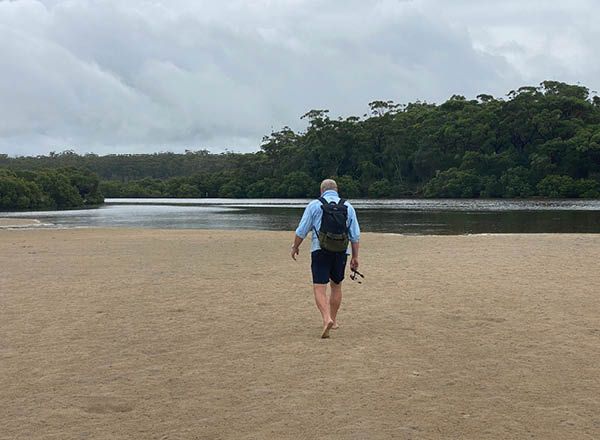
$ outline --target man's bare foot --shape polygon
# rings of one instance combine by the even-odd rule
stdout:
[[[322,333],[321,338],[329,338],[329,332],[333,326],[335,321],[331,320],[325,324],[324,325]]]
[[[336,330],[339,329],[339,325],[337,321],[334,321],[334,323],[332,327],[332,330]]]

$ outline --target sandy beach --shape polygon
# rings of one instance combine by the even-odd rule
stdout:
[[[101,229],[0,230],[0,439],[600,439],[600,235],[400,236],[368,233],[363,235],[361,268],[367,279],[360,285],[346,279],[339,328],[328,341],[319,339],[321,327],[311,290],[307,242],[301,250],[299,262],[291,261],[288,252],[293,233],[237,231]]]

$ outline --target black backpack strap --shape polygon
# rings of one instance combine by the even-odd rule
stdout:
[[[330,204],[325,198],[321,197],[319,197],[318,200],[324,205],[328,205]],[[340,199],[338,203],[338,205],[344,205],[346,201],[346,199]],[[335,202],[330,202],[333,203]]]
[[[328,204],[328,202],[322,197],[320,197],[316,200],[319,200],[322,204],[323,206],[327,206]],[[313,226],[315,233],[316,234],[318,235],[318,231],[317,231],[316,227]]]

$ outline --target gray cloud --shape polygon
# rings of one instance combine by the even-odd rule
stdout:
[[[399,103],[418,99],[439,102],[456,93],[472,96],[482,92],[501,95],[513,88],[551,78],[584,84],[597,90],[600,62],[593,54],[593,43],[600,40],[591,1],[552,2],[540,1],[456,1],[426,0],[332,1],[320,0],[258,1],[130,0],[0,1],[0,103],[0,151],[11,154],[40,154],[69,147],[81,152],[138,152],[192,148],[245,151],[256,150],[263,135],[286,124],[300,130],[304,126],[298,117],[311,108],[329,108],[332,115],[362,115],[372,99],[393,99]]]

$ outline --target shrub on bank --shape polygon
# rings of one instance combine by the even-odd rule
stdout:
[[[99,180],[97,176],[86,170],[71,169],[26,171],[14,172],[3,168],[0,172],[0,210],[55,209],[75,208],[101,204],[105,200],[99,189]]]

